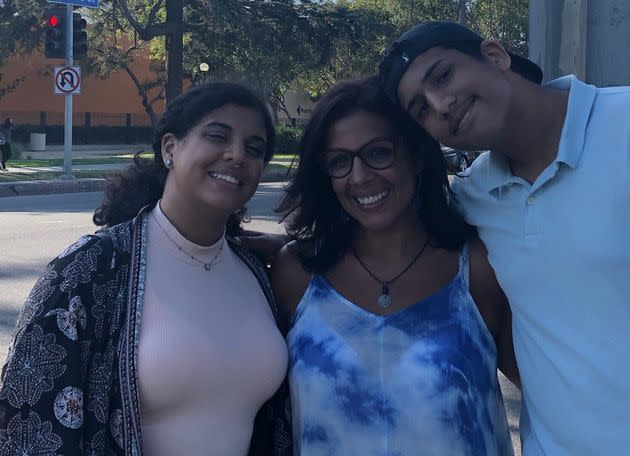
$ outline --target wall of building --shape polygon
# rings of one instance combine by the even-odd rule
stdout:
[[[59,125],[63,124],[64,96],[54,94],[54,67],[60,65],[62,61],[45,59],[42,53],[37,51],[30,55],[16,55],[9,58],[0,70],[3,75],[3,83],[6,84],[17,79],[23,79],[16,89],[0,99],[0,119],[12,114],[19,124],[39,125],[44,111],[47,125]],[[142,105],[136,87],[126,72],[116,71],[108,79],[100,79],[82,72],[81,94],[74,96],[74,124],[83,125],[86,119],[85,113],[90,113],[89,118],[90,125],[123,126],[131,119],[133,126],[150,125],[150,121]],[[134,72],[142,82],[153,78],[148,59],[137,59],[133,66]],[[163,110],[163,105],[159,102],[153,106],[159,114]]]

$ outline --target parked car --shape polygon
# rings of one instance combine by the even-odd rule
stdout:
[[[442,147],[445,157],[447,160],[450,170],[455,173],[465,171],[480,154],[485,151],[466,151],[454,149],[446,147]]]

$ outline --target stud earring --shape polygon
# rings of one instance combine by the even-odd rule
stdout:
[[[165,166],[170,169],[173,165],[173,160],[169,159],[168,158],[165,162]]]

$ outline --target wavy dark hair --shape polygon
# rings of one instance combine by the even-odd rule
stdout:
[[[475,231],[451,205],[451,193],[445,160],[440,145],[420,127],[401,109],[387,98],[376,77],[363,80],[341,83],[330,89],[319,101],[306,127],[299,146],[299,162],[295,173],[277,209],[285,218],[289,235],[301,241],[313,241],[315,248],[313,253],[301,253],[301,261],[308,270],[319,273],[324,272],[334,265],[350,247],[354,231],[354,221],[344,222],[340,216],[342,208],[332,188],[331,179],[325,172],[322,165],[328,134],[334,123],[356,112],[367,112],[377,115],[387,122],[395,133],[402,138],[407,150],[414,156],[421,156],[425,163],[419,193],[422,203],[419,209],[419,216],[435,246],[454,250],[475,235]]]
[[[264,120],[266,132],[266,150],[264,158],[265,166],[271,160],[275,147],[275,130],[272,119],[265,105],[253,91],[243,85],[226,82],[215,82],[193,88],[179,96],[170,103],[157,125],[152,146],[154,155],[152,159],[142,159],[139,153],[134,156],[134,163],[123,172],[109,176],[102,205],[94,212],[93,221],[98,226],[112,226],[135,217],[143,206],[155,204],[162,196],[168,171],[163,161],[161,148],[162,138],[169,133],[181,140],[192,129],[209,113],[223,106],[230,104],[252,109],[260,114]],[[231,215],[226,225],[226,234],[233,236],[239,233],[247,209],[243,208],[239,212]]]

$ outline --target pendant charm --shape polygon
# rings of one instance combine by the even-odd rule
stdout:
[[[204,268],[206,271],[210,271],[212,267],[212,265],[210,264],[204,264]]]
[[[377,303],[380,308],[388,308],[391,304],[391,299],[389,295],[389,290],[387,285],[383,283],[382,288],[382,293],[378,298]]]
[[[380,308],[388,308],[391,304],[391,300],[390,296],[386,294],[383,294],[378,297],[377,303]]]

